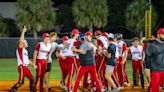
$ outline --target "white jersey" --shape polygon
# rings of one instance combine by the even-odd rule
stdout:
[[[117,48],[119,55],[119,57],[124,57],[123,53],[124,54],[123,52],[127,49],[126,43],[123,41],[122,41],[118,43],[117,41],[116,46],[118,49]]]
[[[48,59],[48,63],[51,63],[52,61],[52,53],[58,48],[58,44],[56,42],[52,42],[51,44],[50,42],[51,47],[51,51],[50,51]]]
[[[103,44],[105,48],[108,48],[109,43],[108,45],[108,39],[106,37],[102,36],[98,38]]]
[[[49,54],[51,49],[51,45],[49,44],[45,45],[43,42],[41,42],[37,44],[36,49],[37,50],[38,50],[37,60],[38,59],[47,59],[48,58],[48,54]]]
[[[17,60],[18,66],[21,65],[27,66],[29,64],[28,51],[24,48],[18,48],[16,51]]]
[[[130,47],[130,52],[132,56],[132,60],[137,60],[135,61],[141,60],[143,55],[142,56],[143,51],[143,47],[139,45],[137,48],[133,46]]]
[[[60,44],[59,47],[63,48],[61,49],[60,50],[60,55],[63,56],[70,56],[69,48],[67,44],[67,46],[65,46],[62,44]]]
[[[69,50],[68,53],[69,51],[69,56],[75,56],[75,53],[71,50],[73,49],[71,49],[73,45],[76,40],[77,39],[69,39],[68,42],[69,43],[68,50]]]
[[[115,57],[118,58],[119,58],[119,54],[117,44],[115,41],[114,43],[116,46],[116,50]]]

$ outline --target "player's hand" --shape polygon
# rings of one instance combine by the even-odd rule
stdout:
[[[103,50],[103,54],[106,55],[108,54],[107,50]]]
[[[125,63],[125,61],[123,61],[122,60],[121,65],[124,65]]]
[[[142,63],[144,63],[144,60],[141,60]]]
[[[86,54],[86,50],[81,49],[78,51],[82,54]]]
[[[25,32],[27,31],[27,27],[25,26],[24,26],[22,31]]]
[[[34,69],[37,69],[37,66],[35,64],[33,65]]]

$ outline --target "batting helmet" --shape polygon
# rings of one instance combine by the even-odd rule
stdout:
[[[120,33],[117,33],[115,36],[115,38],[120,39],[124,38],[122,37],[124,36]]]

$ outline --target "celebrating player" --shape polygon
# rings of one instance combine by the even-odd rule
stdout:
[[[80,67],[76,78],[75,85],[73,91],[73,92],[77,92],[77,90],[79,85],[80,79],[81,81],[82,76],[88,73],[90,73],[91,76],[96,83],[96,84],[98,91],[99,92],[101,92],[101,85],[97,75],[96,70],[95,60],[94,53],[96,49],[96,48],[91,42],[92,37],[92,33],[90,32],[86,32],[85,35],[84,41],[80,42],[82,43],[78,42],[80,43],[75,42],[73,48],[72,46],[73,51],[75,51],[79,53],[80,65]]]
[[[57,35],[57,33],[55,32],[51,32],[50,35],[50,40],[51,50],[49,54],[47,66],[47,68],[44,80],[45,80],[45,86],[48,86],[48,92],[51,92],[52,88],[51,90],[50,81],[50,73],[51,69],[52,57],[52,53],[57,49],[58,45],[55,41],[56,41]]]
[[[30,92],[34,92],[34,84],[35,80],[34,82],[34,76],[33,78],[32,74],[27,66],[28,66],[28,64],[34,65],[32,66],[35,68],[37,68],[37,66],[30,61],[28,56],[28,52],[26,48],[28,47],[28,44],[24,37],[24,35],[27,30],[26,26],[24,26],[19,40],[18,42],[18,46],[16,51],[18,66],[19,77],[19,81],[12,87],[11,92],[16,92],[16,90],[24,84],[24,78],[27,77],[30,81]]]
[[[108,91],[107,92],[109,91],[110,92],[113,87],[113,91],[116,92],[117,92],[117,88],[116,90],[117,87],[112,78],[112,76],[115,64],[116,64],[116,56],[115,58],[116,52],[116,45],[113,43],[114,39],[114,35],[110,33],[109,33],[107,37],[108,37],[109,43],[108,49],[104,51],[104,55],[106,56],[107,60],[107,64],[105,72],[105,77],[108,83]]]
[[[44,33],[42,36],[43,42],[41,42],[37,43],[36,47],[35,48],[34,55],[33,59],[35,64],[37,65],[36,73],[36,77],[35,90],[36,92],[36,87],[39,79],[40,77],[40,92],[43,92],[43,84],[44,76],[46,72],[47,63],[47,59],[51,49],[51,45],[49,43],[49,35],[48,33]]]
[[[67,61],[66,60],[68,59],[66,59],[69,55],[69,51],[68,53],[69,49],[68,50],[69,42],[68,44],[69,37],[67,36],[63,36],[62,41],[64,42],[60,44],[58,50],[56,51],[56,55],[59,62],[61,72],[62,78],[62,80],[60,82],[60,87],[66,89],[67,91],[66,86],[65,80],[68,74],[68,70],[69,70],[67,66]]]
[[[102,32],[100,30],[96,30],[94,34],[95,34],[96,38],[96,43],[98,54],[96,57],[96,61],[98,65],[97,64],[98,68],[98,73],[101,83],[104,89],[105,87],[105,81],[104,78],[105,80],[104,73],[106,65],[106,59],[103,53],[103,49],[104,50],[108,48],[108,39],[104,36],[102,36]]]
[[[68,41],[69,45],[68,48],[69,52],[68,50],[69,54],[70,55],[66,57],[66,59],[67,63],[66,61],[67,65],[68,69],[67,67],[68,71],[68,75],[67,88],[67,92],[71,92],[71,87],[72,79],[74,71],[74,64],[76,61],[74,57],[75,57],[75,54],[72,49],[73,44],[79,36],[79,32],[80,34],[79,30],[75,29],[73,29],[71,33],[71,37]]]
[[[120,33],[118,33],[115,35],[116,37],[117,42],[116,45],[118,49],[119,57],[117,61],[118,62],[117,65],[118,63],[117,68],[117,72],[119,80],[120,86],[124,86],[124,83],[129,83],[125,69],[126,67],[127,52],[127,47],[125,42],[123,40],[123,35]]]

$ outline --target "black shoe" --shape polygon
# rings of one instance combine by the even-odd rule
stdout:
[[[143,87],[142,85],[142,89],[145,89],[144,85]]]
[[[11,91],[8,92],[16,92],[16,89],[14,88],[12,88]]]
[[[48,92],[53,92],[51,88],[48,88]]]

